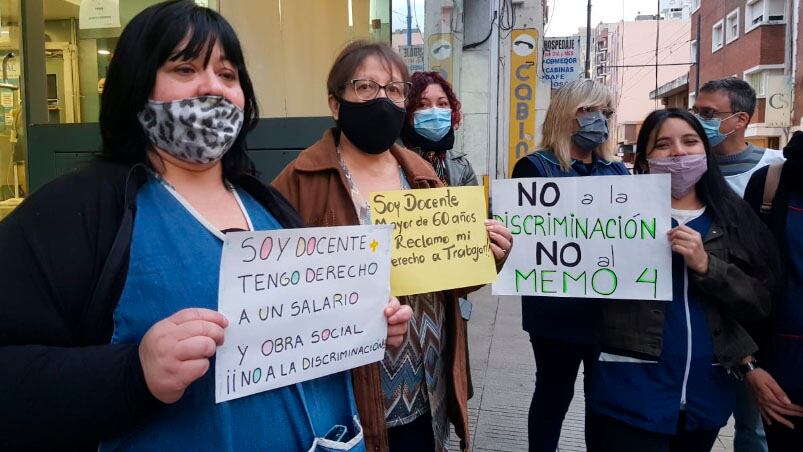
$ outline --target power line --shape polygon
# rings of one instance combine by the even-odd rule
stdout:
[[[552,9],[549,16],[546,28],[544,31],[544,36],[546,36],[550,27],[552,23],[552,19],[554,16],[557,4],[557,0],[553,0],[552,5]]]
[[[612,68],[629,68],[652,67],[673,66],[692,65],[695,63],[687,62],[682,63],[674,63],[648,64],[626,65],[609,65],[605,67]]]
[[[422,32],[423,35],[424,31],[420,26],[417,20],[417,14],[416,5],[416,1],[414,0],[412,2],[413,16],[415,20],[416,26],[420,32],[421,34]]]

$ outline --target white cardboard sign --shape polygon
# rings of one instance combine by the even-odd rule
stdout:
[[[494,216],[511,230],[515,241],[510,255],[493,286],[494,295],[510,295],[647,300],[672,300],[671,248],[666,234],[671,227],[670,175],[654,175],[554,178],[536,178],[497,180],[493,182],[492,205]]]
[[[229,321],[223,346],[218,347],[215,364],[216,403],[222,402],[324,376],[381,360],[384,356],[387,328],[384,310],[390,295],[391,240],[392,226],[355,226],[230,233],[226,235],[221,261],[218,309]]]

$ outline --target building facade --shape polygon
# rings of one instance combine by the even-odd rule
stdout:
[[[655,16],[638,16],[637,20],[597,25],[594,33],[595,39],[595,79],[610,86],[617,98],[616,114],[610,130],[615,134],[621,153],[627,162],[631,159],[640,125],[645,117],[653,110],[662,106],[659,100],[649,95],[660,87],[688,73],[690,47],[689,42],[690,21],[676,19],[656,20]]]
[[[781,85],[789,86],[786,82],[778,83],[788,74],[787,45],[789,11],[788,6],[792,3],[785,0],[722,0],[718,1],[697,1],[692,16],[691,39],[693,56],[699,47],[700,61],[689,69],[689,105],[693,104],[697,89],[698,69],[700,86],[710,80],[732,77],[737,77],[746,81],[756,90],[758,100],[756,111],[746,132],[747,140],[757,145],[777,149],[785,142],[786,131],[781,127],[772,126],[766,122],[767,103],[771,88]],[[700,20],[700,36],[697,35],[697,24]]]

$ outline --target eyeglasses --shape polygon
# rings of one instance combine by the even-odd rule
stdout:
[[[380,89],[384,90],[388,99],[397,103],[403,103],[407,98],[410,92],[412,84],[410,82],[392,81],[386,85],[382,85],[372,80],[353,79],[346,83],[352,85],[355,94],[360,100],[365,101],[373,100],[378,96]]]
[[[713,119],[717,115],[721,115],[734,114],[738,112],[730,111],[723,111],[721,112],[711,108],[706,107],[698,109],[699,108],[693,107],[689,109],[690,113],[698,115],[704,119]]]
[[[608,119],[614,115],[615,111],[611,109],[605,107],[593,106],[582,106],[584,107],[579,107],[577,111],[580,113],[593,113],[600,112]]]

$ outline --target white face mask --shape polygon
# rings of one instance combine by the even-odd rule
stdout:
[[[174,157],[187,162],[205,164],[220,160],[236,140],[244,121],[243,110],[222,96],[201,96],[193,98],[162,102],[150,100],[139,114],[138,118],[151,143]]]

